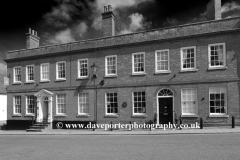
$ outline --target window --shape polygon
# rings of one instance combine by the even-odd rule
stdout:
[[[184,71],[192,70],[196,70],[196,48],[195,46],[193,47],[187,47],[181,48],[181,70]]]
[[[212,68],[214,69],[226,67],[226,54],[225,43],[219,43],[217,44],[210,44],[208,47],[209,62],[209,66],[210,70]]]
[[[48,81],[49,79],[49,63],[43,63],[45,64],[41,64],[41,81]]]
[[[105,71],[105,75],[109,75],[109,76],[113,75],[117,75],[117,56],[108,56],[106,57],[105,58],[105,68],[106,66]]]
[[[182,111],[182,115],[197,115],[198,113],[197,95],[197,89],[182,89],[181,91]]]
[[[57,62],[56,67],[57,71],[56,75],[57,73],[57,79],[64,79],[65,81],[66,77],[66,62]]]
[[[106,93],[106,113],[107,115],[112,114],[117,114],[118,112],[118,104],[117,97],[117,93]]]
[[[29,65],[27,66],[26,67],[26,81],[29,82],[34,81],[34,66],[33,65]]]
[[[79,93],[79,94],[78,96],[79,100],[78,106],[79,104],[78,108],[79,106],[78,114],[89,114],[89,94],[87,93]]]
[[[57,114],[66,114],[66,94],[57,94],[57,102],[56,100],[57,104]]]
[[[157,50],[159,51],[155,51],[155,72],[157,73],[164,72],[162,73],[167,72],[171,71],[170,70],[169,65],[169,50]]]
[[[21,96],[17,95],[19,96],[13,96],[13,107],[14,105],[13,112],[15,114],[21,114]]]
[[[78,60],[78,78],[87,78],[88,76],[88,59],[82,59]]]
[[[16,83],[21,82],[21,67],[14,67],[13,71],[14,73],[12,74],[14,74],[13,78],[14,78],[13,82]]]
[[[26,98],[26,113],[29,114],[34,114],[34,95],[27,95]]]
[[[145,92],[133,92],[133,114],[146,114],[146,103],[145,96]]]
[[[145,53],[133,53],[132,56],[133,74],[144,74],[145,72]]]
[[[224,87],[213,87],[209,88],[209,94],[210,98],[209,99],[210,115],[222,115],[220,114],[225,115],[227,112],[227,101],[226,96],[227,98],[226,92],[226,88]]]

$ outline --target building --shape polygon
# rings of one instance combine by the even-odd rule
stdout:
[[[7,119],[7,97],[6,86],[5,86],[7,81],[5,79],[7,78],[2,76],[4,75],[0,75],[1,80],[0,85],[0,103],[1,101],[0,110],[0,127],[3,124],[5,124]],[[4,83],[1,82],[4,80]]]
[[[208,21],[146,31],[123,35],[115,35],[115,16],[110,6],[105,7],[102,14],[103,20],[103,38],[49,46],[39,46],[40,39],[35,31],[30,31],[27,35],[27,49],[12,51],[8,51],[6,60],[10,79],[7,92],[8,96],[8,106],[7,123],[9,128],[28,128],[30,119],[38,122],[47,121],[53,124],[52,128],[56,128],[56,122],[71,123],[86,123],[95,121],[99,123],[127,123],[131,122],[144,123],[153,120],[157,123],[175,123],[175,119],[181,118],[184,123],[196,123],[201,117],[204,123],[230,123],[231,117],[235,117],[237,123],[240,122],[239,95],[240,88],[239,83],[240,67],[238,63],[240,48],[239,42],[240,36],[240,17],[221,19],[221,0],[213,0],[208,4],[207,11]],[[97,71],[92,73],[95,64]]]

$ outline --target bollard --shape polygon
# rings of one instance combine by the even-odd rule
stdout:
[[[179,122],[179,127],[180,131],[182,128],[181,127],[182,123],[182,119],[180,117]]]
[[[131,121],[128,123],[130,124],[129,127],[129,131],[133,130],[132,129]]]
[[[200,129],[203,129],[203,120],[204,119],[200,118]]]
[[[152,124],[152,120],[150,120],[150,131],[152,131],[151,124]]]
[[[95,131],[95,127],[96,127],[95,121],[93,121],[93,131]]]
[[[113,125],[111,124],[113,124],[111,120],[110,125],[110,131],[113,131]]]
[[[232,116],[232,128],[235,128],[235,118],[236,117]]]

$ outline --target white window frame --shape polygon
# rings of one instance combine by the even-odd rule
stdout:
[[[216,43],[214,44],[209,44],[208,47],[208,65],[209,63],[208,67],[210,70],[213,69],[219,69],[226,68],[226,43]],[[211,66],[211,46],[217,46],[218,45],[223,45],[223,65],[219,66]]]
[[[21,66],[17,66],[13,68],[13,83],[23,83],[21,82],[22,80],[21,72]],[[20,69],[20,78],[21,80],[19,81],[16,81],[15,74],[16,76],[16,72],[15,69],[18,68]]]
[[[105,56],[105,76],[117,76],[117,55],[111,55],[109,56]],[[113,74],[109,74],[108,71],[108,58],[113,58],[114,56],[115,60],[115,73]]]
[[[34,95],[26,95],[25,101],[26,99],[25,103],[26,101],[26,115],[35,115],[35,103],[34,105],[35,101],[34,102],[35,98]],[[28,110],[28,96],[33,96],[33,104],[34,110],[33,108],[34,113],[29,113]]]
[[[88,63],[88,59],[87,58],[85,59],[78,59],[78,78],[80,79],[84,79],[89,78],[89,70],[88,66],[89,68]],[[81,71],[80,68],[80,61],[87,61],[87,75],[85,76],[81,76],[80,71]]]
[[[21,95],[14,95],[13,98],[13,114],[16,115],[21,115],[22,113],[22,99]],[[20,105],[20,113],[16,113],[16,105],[15,101],[16,103],[15,99],[16,97],[20,97],[20,104],[16,104],[19,105]]]
[[[188,47],[184,47],[180,48],[181,56],[181,71],[196,71],[197,69],[196,54],[196,46],[190,46]],[[183,68],[183,50],[186,49],[192,49],[193,47],[194,51],[194,68]]]
[[[61,116],[66,116],[67,110],[67,94],[65,93],[58,93],[60,94],[56,94],[56,115],[61,115],[59,116],[63,115]],[[66,102],[65,105],[65,113],[59,113],[58,110],[58,95],[65,95],[65,99],[66,97],[65,102]]]
[[[89,103],[89,93],[78,93],[78,115],[89,115],[89,108],[90,110]],[[88,108],[88,113],[86,113],[80,112],[80,94],[84,94],[88,97],[86,97],[86,102],[83,103],[86,104]]]
[[[141,116],[145,116],[147,113],[147,104],[146,95],[146,91],[133,91],[132,94],[132,111],[133,115],[137,115],[138,117],[138,115]],[[134,110],[134,92],[145,92],[145,109],[146,109],[145,113],[135,113]]]
[[[56,80],[66,80],[66,67],[67,69],[66,65],[66,61],[58,61],[60,62],[56,62]],[[65,65],[65,77],[63,78],[59,78],[58,71],[58,64],[61,64],[59,63],[64,63]]]
[[[43,81],[50,81],[50,64],[48,63],[42,63],[40,66],[40,80]],[[43,65],[48,65],[48,79],[43,79],[43,75],[42,68],[43,70]]]
[[[169,50],[170,49],[166,49],[162,50],[156,50],[155,53],[155,73],[170,73],[170,59],[169,55],[170,57]],[[168,54],[168,70],[158,70],[158,60],[157,57],[159,52],[161,54],[163,52],[167,52]]]
[[[197,88],[183,88],[181,90],[181,112],[184,117],[184,115],[188,115],[197,116],[198,114],[198,92]],[[193,89],[196,91],[196,113],[195,114],[187,113],[183,113],[183,104],[182,106],[183,100],[183,90],[187,90],[188,89],[194,90]]]
[[[118,115],[119,112],[118,104],[118,93],[116,92],[109,92],[105,93],[105,115]],[[109,94],[114,93],[112,94],[116,93],[117,95],[116,94],[117,100],[117,102],[113,102],[116,103],[117,103],[117,110],[118,112],[116,113],[108,113],[107,110],[108,109],[107,106],[108,105],[107,96],[108,93],[111,93]]]
[[[228,112],[227,101],[227,87],[223,86],[218,86],[216,87],[209,87],[209,115],[212,116],[226,116]],[[226,112],[227,113],[211,113],[210,110],[210,88],[224,88],[225,90],[225,96],[224,94],[225,98],[225,102],[224,100],[225,106],[224,105]]]
[[[146,74],[145,67],[145,52],[138,52],[136,53],[132,53],[132,73],[133,75],[137,75]],[[134,69],[134,56],[137,55],[143,55],[143,62],[144,60],[143,64],[144,66],[143,67],[144,71],[135,72]]]
[[[35,73],[34,72],[35,68],[34,65],[27,65],[26,68],[26,82],[34,82],[34,77]],[[28,78],[28,67],[33,67],[33,80],[28,80],[29,76]]]

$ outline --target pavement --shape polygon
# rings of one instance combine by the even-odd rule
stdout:
[[[235,128],[231,128],[230,126],[226,126],[224,127],[206,127],[202,129],[186,129],[186,128],[179,130],[181,129],[155,129],[151,131],[152,130],[146,129],[142,129],[126,130],[121,129],[117,130],[113,130],[113,131],[101,129],[97,129],[94,131],[91,129],[52,129],[42,130],[42,132],[26,132],[26,130],[0,130],[0,135],[165,135],[186,134],[223,134],[240,133],[240,126],[235,126]]]

